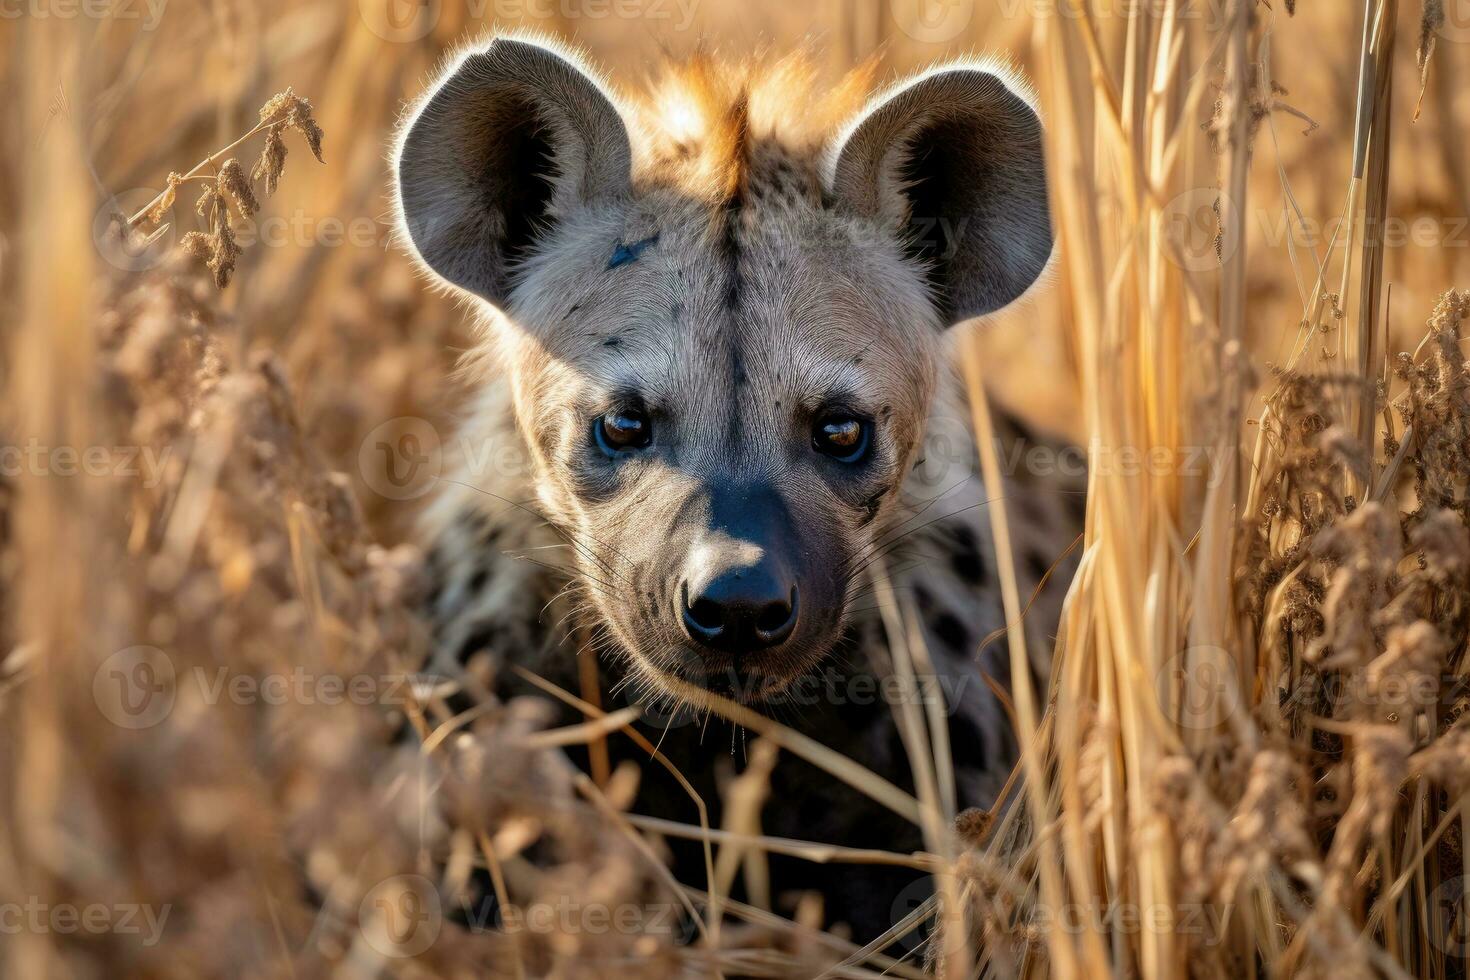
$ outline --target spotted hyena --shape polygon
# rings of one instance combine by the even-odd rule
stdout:
[[[991,806],[1017,751],[1001,695],[1010,679],[988,501],[1007,498],[1037,676],[1043,676],[1065,570],[1032,595],[1078,534],[1080,493],[1032,467],[1009,465],[1003,487],[981,486],[951,325],[1007,307],[1041,278],[1053,252],[1040,124],[1029,93],[1013,72],[989,63],[946,64],[870,98],[864,72],[824,89],[801,59],[732,68],[702,57],[674,67],[640,100],[624,101],[574,54],[533,38],[496,38],[457,56],[407,117],[396,152],[401,228],[424,267],[475,308],[482,342],[467,363],[477,389],[458,443],[471,448],[429,508],[425,529],[435,586],[430,602],[440,669],[473,672],[504,697],[533,693],[517,664],[608,707],[644,703],[644,729],[711,804],[748,759],[745,731],[708,710],[710,691],[774,718],[912,792],[909,751],[895,718],[908,698],[944,710],[957,806]],[[761,831],[780,837],[907,852],[923,845],[911,823],[790,752],[780,755],[761,814]],[[898,868],[815,864],[772,857],[771,893],[821,892],[827,917],[868,938],[888,926],[915,873]],[[894,685],[887,598],[915,612],[921,637],[905,637],[925,681],[917,696]],[[695,820],[688,796],[661,767],[645,765],[636,810],[686,823]],[[1020,426],[1000,415],[1002,464],[1036,459]],[[680,875],[704,885],[698,844],[670,841]],[[612,756],[647,760],[647,752],[618,735]]]

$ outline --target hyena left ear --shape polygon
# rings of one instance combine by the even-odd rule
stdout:
[[[401,130],[396,157],[398,202],[402,228],[425,264],[445,280],[503,307],[509,298],[519,265],[536,250],[556,222],[585,207],[616,202],[630,192],[631,151],[628,130],[617,107],[595,77],[571,55],[539,41],[500,36],[464,54],[443,73]]]
[[[1038,279],[1049,261],[1053,246],[1040,119],[1028,98],[995,72],[981,68],[955,67],[933,71],[876,98],[840,136],[828,160],[827,177],[831,194],[847,209],[898,233],[912,255],[927,266],[942,313],[952,322],[993,312],[1016,300]]]

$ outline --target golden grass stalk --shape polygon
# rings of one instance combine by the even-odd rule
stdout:
[[[1343,955],[1388,976],[1443,976],[1455,947],[1431,905],[1461,870],[1440,865],[1436,847],[1464,809],[1423,782],[1401,797],[1404,762],[1459,736],[1434,704],[1391,711],[1321,699],[1324,680],[1374,686],[1409,662],[1438,690],[1434,662],[1461,671],[1465,625],[1444,619],[1436,602],[1459,603],[1464,579],[1441,579],[1445,601],[1410,568],[1435,567],[1439,549],[1461,555],[1464,480],[1423,475],[1443,468],[1424,428],[1459,428],[1469,382],[1456,349],[1462,300],[1449,296],[1431,324],[1440,359],[1406,358],[1395,371],[1409,388],[1393,413],[1377,392],[1387,376],[1383,223],[1388,216],[1395,0],[1364,2],[1356,128],[1347,201],[1348,234],[1312,256],[1317,284],[1305,301],[1292,367],[1314,365],[1330,374],[1286,374],[1262,406],[1251,465],[1240,454],[1253,378],[1245,360],[1252,226],[1249,175],[1278,101],[1265,63],[1277,15],[1244,0],[1227,4],[1219,36],[1208,36],[1179,3],[1132,5],[1104,28],[1086,3],[1038,25],[1052,55],[1045,85],[1062,264],[1092,462],[1084,557],[1070,595],[1054,669],[1054,723],[1040,747],[1049,763],[1025,767],[1036,837],[1059,842],[1060,868],[1036,867],[1035,922],[1050,922],[1070,908],[1074,928],[1047,928],[1023,954],[1023,972],[1050,976],[1312,974],[1341,967]],[[1217,108],[1202,140],[1196,110],[1204,80],[1219,79]],[[1211,211],[1214,258],[1185,236]],[[1403,401],[1443,405],[1433,424],[1412,417]],[[1345,802],[1336,819],[1321,816],[1324,782]],[[1182,464],[1196,446],[1208,449],[1208,472],[1191,474]],[[1116,466],[1123,451],[1166,463],[1137,469]],[[1417,452],[1429,455],[1409,487],[1404,459]],[[1336,294],[1322,288],[1336,258],[1341,279]],[[1404,518],[1400,522],[1363,501],[1385,501]],[[1297,200],[1283,180],[1283,198],[1299,219]],[[1311,699],[1306,707],[1277,704],[1286,695]],[[1341,299],[1358,282],[1354,311]],[[1129,926],[1117,910],[1143,916]]]

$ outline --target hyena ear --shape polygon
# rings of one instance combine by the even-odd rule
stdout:
[[[401,226],[424,262],[443,279],[501,306],[507,300],[516,264],[527,257],[551,225],[580,208],[625,197],[630,187],[631,154],[628,130],[612,100],[588,73],[552,49],[522,40],[499,38],[460,57],[420,103],[401,132],[396,156],[397,194]]]
[[[927,73],[876,98],[841,135],[828,159],[829,190],[840,205],[901,235],[906,248],[930,270],[931,283],[943,314],[952,322],[996,311],[1021,296],[1043,273],[1053,248],[1040,118],[1029,100],[1001,74],[983,68],[951,67]]]

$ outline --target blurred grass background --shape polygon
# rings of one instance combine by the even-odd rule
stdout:
[[[705,47],[731,57],[809,47],[834,79],[860,59],[878,57],[884,78],[975,52],[1006,54],[1036,79],[1051,137],[1064,247],[1057,285],[981,329],[967,364],[985,386],[1038,422],[1083,439],[1113,432],[1121,445],[1208,446],[1222,402],[1215,297],[1235,306],[1258,376],[1272,363],[1343,372],[1340,340],[1301,326],[1353,171],[1363,21],[1375,10],[1394,17],[1391,100],[1372,115],[1389,126],[1383,279],[1392,285],[1387,352],[1416,346],[1424,317],[1448,285],[1470,283],[1470,164],[1461,141],[1469,115],[1470,12],[1448,3],[1419,118],[1420,7],[1383,0],[1254,3],[1251,52],[1266,69],[1234,92],[1254,149],[1241,215],[1217,219],[1218,191],[1239,171],[1240,147],[1212,147],[1227,101],[1225,0],[1094,0],[1083,20],[1076,0],[814,0],[577,0],[122,3],[85,8],[59,0],[0,7],[0,72],[11,102],[0,121],[0,375],[7,439],[53,446],[189,445],[153,487],[122,479],[0,481],[3,670],[5,811],[0,877],[18,894],[173,903],[187,910],[165,955],[109,939],[30,934],[7,944],[3,961],[14,975],[310,975],[387,969],[367,932],[324,928],[320,908],[351,920],[373,892],[353,885],[424,865],[422,828],[373,715],[296,706],[261,717],[241,706],[179,706],[167,725],[128,737],[99,717],[90,681],[108,658],[144,640],[176,651],[174,668],[222,663],[260,674],[301,664],[340,671],[410,667],[423,639],[401,613],[415,556],[381,547],[403,540],[414,506],[378,493],[359,456],[367,433],[397,416],[428,419],[445,432],[461,396],[452,368],[469,341],[461,309],[427,289],[388,238],[387,148],[397,115],[457,41],[498,28],[529,28],[582,44],[622,87],[638,87],[665,57]],[[1070,709],[1056,714],[1067,791],[1095,744],[1115,754],[1108,788],[1138,804],[1162,752],[1135,735],[1119,750],[1109,711],[1132,711],[1124,669],[1175,653],[1184,633],[1228,621],[1234,509],[1209,507],[1198,483],[1155,474],[1147,492],[1111,473],[1089,516],[1094,552],[1149,585],[1130,595],[1102,572],[1079,589]],[[166,182],[253,126],[258,106],[288,86],[312,100],[326,137],[322,165],[293,136],[282,185],[256,216],[231,287],[223,292],[183,275],[171,285],[134,288],[142,266],[173,270],[167,249],[130,259],[100,244],[108,213],[142,207]],[[572,776],[498,733],[535,726],[512,712],[483,737],[523,762],[488,785],[446,763],[460,824],[433,835],[435,860],[459,867],[517,847],[522,820],[546,818],[590,872],[541,886],[553,892],[595,881],[626,901],[664,888],[612,824],[562,825],[515,795],[533,784],[558,801],[585,791]],[[1121,807],[1100,816],[1052,801],[1050,814],[1065,822],[1073,897],[1106,899],[1178,874],[1164,847],[1139,872]],[[521,943],[510,960],[493,936],[445,938],[402,971],[514,974],[556,951]],[[782,938],[782,959],[734,958],[725,968],[789,976],[854,950],[808,926],[771,923],[752,911],[746,921]],[[1116,101],[1148,89],[1140,26],[1174,18],[1173,75],[1152,101]],[[1190,946],[1117,935],[1119,971],[1174,976]],[[1232,967],[1287,947],[1264,900],[1252,931],[1231,920]],[[1421,799],[1397,863],[1412,870],[1456,815]],[[1152,189],[1120,164],[1153,128],[1179,155]],[[615,952],[650,975],[689,968],[687,958],[632,943]],[[1132,553],[1173,533],[1195,547],[1200,586],[1191,615],[1184,553]],[[1160,631],[1138,647],[1085,646],[1109,618],[1121,638],[1140,622]],[[1407,963],[1415,923],[1388,915],[1386,943]],[[198,226],[184,193],[163,244]],[[1227,754],[1198,731],[1183,740],[1205,760]],[[1358,323],[1354,287],[1326,318]],[[1252,645],[1235,636],[1246,678],[1253,677]],[[1078,964],[1107,962],[1093,935]]]

